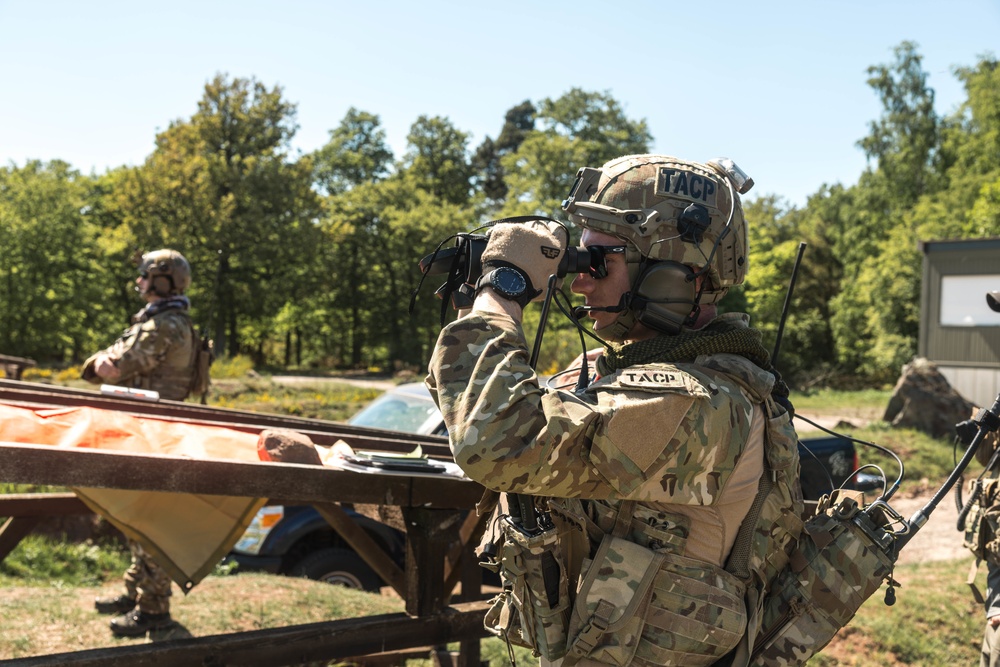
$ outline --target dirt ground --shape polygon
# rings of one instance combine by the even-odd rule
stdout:
[[[970,552],[962,546],[963,534],[958,531],[956,526],[958,511],[955,505],[953,493],[949,492],[932,511],[927,521],[901,550],[897,563],[905,564],[938,560],[953,560],[971,556]],[[911,497],[904,497],[898,494],[889,500],[888,504],[902,516],[907,519],[911,519],[913,514],[925,506],[931,499],[933,492]]]
[[[963,536],[956,527],[958,513],[952,488],[931,511],[925,525],[921,526],[900,552],[897,563],[904,564],[937,560],[952,560],[970,556],[970,552],[962,546]],[[937,487],[916,494],[908,493],[901,489],[888,502],[889,506],[907,520],[912,519],[914,514],[928,504]],[[833,429],[840,421],[847,421],[859,427],[864,426],[873,421],[872,417],[816,415],[804,414],[810,419],[827,428]],[[801,420],[795,420],[796,431],[803,437],[824,435],[821,431]]]

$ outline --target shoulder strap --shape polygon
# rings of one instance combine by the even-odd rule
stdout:
[[[621,501],[616,517],[612,535],[620,538],[625,536],[630,531],[636,501]]]

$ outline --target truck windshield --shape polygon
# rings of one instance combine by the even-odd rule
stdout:
[[[395,390],[391,390],[372,402],[349,420],[350,425],[379,428],[423,435],[432,434],[442,421],[439,411],[429,395],[419,396]]]

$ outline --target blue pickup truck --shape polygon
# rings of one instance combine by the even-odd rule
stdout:
[[[241,570],[265,571],[293,576],[300,576],[363,590],[376,591],[383,585],[380,578],[343,540],[311,506],[278,506],[263,507],[226,560],[237,562]],[[870,491],[879,482],[874,477],[857,474],[858,464],[855,447],[850,440],[833,436],[804,439],[799,446],[802,488],[806,500],[817,500],[823,495],[840,486]],[[352,425],[380,428],[426,435],[447,435],[443,420],[426,387],[421,382],[400,385],[384,393],[349,420]],[[405,556],[405,535],[399,530],[360,514],[345,505],[345,510],[402,568]]]

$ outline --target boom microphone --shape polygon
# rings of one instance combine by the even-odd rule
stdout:
[[[627,308],[626,304],[628,293],[622,295],[618,305],[605,307],[578,306],[573,308],[572,311],[574,318],[579,319],[589,312],[603,312],[616,313],[624,311]]]

